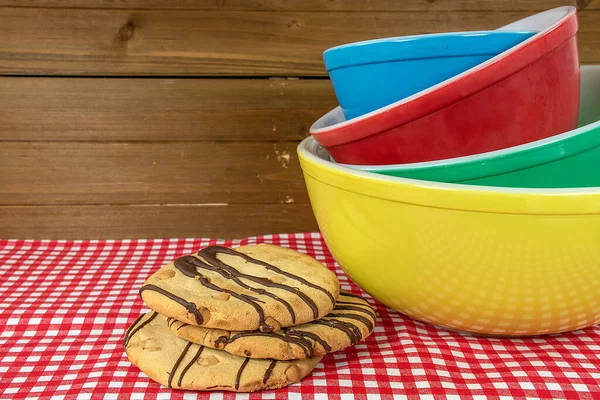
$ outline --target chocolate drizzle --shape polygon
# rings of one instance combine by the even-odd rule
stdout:
[[[194,316],[197,323],[200,326],[203,322],[203,318],[199,310],[197,309],[195,304],[173,294],[157,286],[150,284],[146,284],[148,285],[143,285],[139,291],[140,295],[143,291],[148,290],[155,291],[182,305],[186,310]]]
[[[172,381],[174,377],[176,371],[189,349],[193,343],[189,342],[188,342],[184,349],[177,360],[169,374],[168,385],[169,388],[172,388]]]
[[[196,257],[186,256],[175,260],[175,267],[187,276],[191,276],[198,280],[205,287],[215,291],[226,293],[252,306],[256,311],[259,317],[259,330],[266,332],[273,332],[274,327],[266,323],[264,311],[258,303],[265,303],[254,297],[244,294],[240,294],[228,289],[222,288],[212,283],[210,279],[196,272],[193,276],[188,274],[190,267],[195,271],[194,265],[183,260],[189,257],[197,261]]]
[[[311,332],[309,332],[298,330],[288,330],[287,333],[290,336],[297,336],[303,338],[303,339],[308,338],[314,340],[314,341],[319,343],[325,350],[327,352],[331,351],[331,346],[323,339],[317,335]],[[314,349],[311,343],[311,355],[314,351]]]
[[[338,302],[338,304],[354,304],[353,306],[347,305],[340,305],[342,306],[336,305],[337,306],[333,309],[335,310],[348,311],[353,311],[360,312],[366,314],[370,316],[372,320],[376,320],[376,316],[374,312],[369,309],[363,308],[359,306],[359,305],[355,303],[345,302]]]
[[[263,380],[263,384],[266,384],[271,375],[272,372],[274,368],[277,363],[277,360],[272,360],[270,364],[264,374]]]
[[[364,301],[364,298],[362,296],[354,294],[348,292],[344,292],[343,295],[343,296],[356,298]],[[355,304],[354,302],[353,304]]]
[[[331,313],[326,316],[326,318],[332,317],[330,318],[339,318],[352,319],[358,321],[359,321],[365,325],[369,330],[370,331],[372,331],[374,327],[372,322],[367,318],[363,316],[355,314],[343,313]]]
[[[238,390],[240,385],[240,381],[241,375],[244,369],[250,360],[250,358],[246,358],[240,367],[237,373],[235,383],[235,389]]]
[[[193,358],[190,361],[182,371],[178,380],[178,386],[181,387],[183,378],[186,373],[196,361],[197,361],[201,354],[204,349],[204,346],[200,346]]]
[[[129,335],[130,333],[144,316],[144,314],[141,314],[126,331],[123,340],[123,346],[126,347],[129,341]]]
[[[253,307],[259,316],[259,330],[263,332],[273,332],[276,328],[266,322],[267,317],[264,310],[259,303],[265,303],[255,297],[224,288],[212,283],[210,279],[198,271],[200,268],[220,275],[224,278],[234,282],[243,289],[271,298],[283,305],[291,316],[292,324],[296,324],[296,315],[292,306],[289,302],[264,289],[248,285],[242,279],[257,283],[265,287],[279,289],[296,295],[311,309],[314,319],[319,318],[319,311],[318,307],[313,299],[296,287],[276,283],[267,278],[246,274],[225,263],[217,258],[218,253],[239,257],[249,263],[265,267],[267,270],[294,280],[314,289],[325,293],[335,306],[335,299],[331,293],[324,288],[314,284],[301,277],[280,269],[275,266],[249,256],[245,254],[226,247],[218,246],[210,246],[201,250],[197,254],[200,258],[190,255],[181,257],[175,260],[174,265],[176,269],[186,276],[194,279],[208,289],[227,294]],[[203,326],[204,318],[195,304],[175,295],[155,285],[147,284],[140,289],[140,294],[145,290],[155,291],[182,305],[190,313],[194,315],[197,325]]]
[[[292,288],[274,283],[265,278],[261,278],[246,274],[240,272],[228,265],[223,263],[215,257],[208,257],[204,255],[206,262],[192,256],[185,256],[180,258],[175,261],[175,266],[185,275],[189,277],[194,277],[199,276],[197,268],[205,269],[219,274],[224,278],[232,280],[243,288],[254,292],[258,294],[270,297],[284,305],[290,314],[295,324],[295,312],[289,303],[272,293],[267,292],[266,290],[249,286],[238,278],[244,278],[261,284],[268,287],[277,287],[281,286],[282,289],[298,294]],[[313,314],[318,311],[313,301],[301,292],[300,297],[305,296],[307,303],[313,311]]]
[[[129,342],[135,333],[136,333],[146,325],[152,321],[158,314],[159,313],[153,312],[151,316],[137,327],[136,326],[139,322],[144,316],[146,314],[143,314],[139,317],[136,320],[127,331],[124,337],[123,345],[126,347],[128,346]]]
[[[260,260],[256,260],[243,254],[224,247],[211,246],[198,252],[198,255],[202,257],[207,261],[220,268],[224,269],[228,272],[235,278],[242,277],[267,287],[271,287],[281,289],[296,295],[302,299],[312,310],[314,318],[318,318],[318,308],[314,301],[308,296],[297,288],[273,282],[266,278],[263,278],[239,272],[235,269],[219,260],[216,256],[219,251],[216,249],[225,249],[233,251],[237,255],[241,257],[249,263],[251,259],[256,265]],[[293,320],[295,323],[295,314],[292,307],[286,302],[285,302]],[[261,294],[270,295],[264,289],[257,289]],[[230,251],[226,252],[220,251],[225,254],[232,254]],[[261,261],[259,265],[265,265]],[[237,278],[236,282],[240,280]]]
[[[352,345],[358,343],[362,337],[361,331],[356,325],[346,322],[335,319],[329,319],[327,320],[323,319],[314,321],[311,323],[328,326],[342,331],[348,336]]]
[[[328,296],[332,304],[335,304],[335,299],[331,293],[325,289],[308,281],[303,278],[282,270],[270,264],[253,258],[245,254],[226,247],[216,246],[210,246],[198,252],[198,255],[203,256],[208,253],[213,255],[216,259],[216,254],[219,253],[241,257],[246,261],[254,264],[263,266],[271,271],[297,281],[307,286],[322,292]]]
[[[377,316],[368,304],[339,300],[332,312],[328,314],[321,320],[315,320],[306,324],[323,325],[343,332],[350,340],[351,344],[356,344],[363,338],[362,329],[357,325],[349,321],[339,320],[341,319],[358,321],[362,324],[371,332],[374,328],[374,324]],[[214,341],[212,346],[218,349],[223,349],[228,345],[241,338],[254,337],[262,337],[275,338],[283,341],[291,345],[298,346],[304,353],[306,357],[313,357],[315,354],[315,343],[320,344],[326,352],[331,352],[332,348],[330,344],[318,335],[318,334],[300,329],[294,329],[301,326],[284,328],[277,332],[244,331],[235,333],[230,336],[220,336]],[[176,330],[189,325],[179,321],[181,325]],[[347,294],[342,292],[339,299],[343,299]],[[169,327],[176,321],[169,319]]]
[[[194,343],[188,342],[173,367],[169,374],[168,387],[172,389],[172,382],[175,376],[176,372],[189,350]],[[182,386],[183,378],[187,372],[200,357],[205,347],[203,346],[199,346],[195,354],[192,358],[186,365],[181,372],[178,379],[177,384],[178,388]],[[250,358],[245,358],[237,373],[235,381],[235,389],[239,391],[241,377],[242,373],[250,361]],[[277,362],[276,360],[272,360],[272,361],[265,372],[263,379],[263,383],[266,384]],[[219,387],[230,387],[223,385],[217,385],[206,388],[209,389]]]
[[[171,317],[168,317],[167,321],[170,328],[172,328],[173,324],[174,326],[176,322],[180,324],[177,328],[176,330],[178,331],[182,328],[183,328],[190,325],[188,324]]]
[[[240,272],[231,266],[223,262],[216,257],[218,253],[237,256],[243,258],[245,261],[264,266],[269,266],[267,269],[281,274],[283,272],[275,267],[228,248],[217,246],[212,246],[201,250],[197,253],[202,259],[190,256],[182,257],[175,262],[178,268],[177,261],[186,261],[191,264],[194,268],[189,265],[185,266],[185,271],[180,269],[185,275],[194,277],[198,274],[196,268],[201,268],[218,273],[225,278],[232,280],[242,287],[255,292],[259,294],[268,296],[282,303],[288,310],[294,323],[295,321],[295,314],[292,307],[289,303],[273,294],[268,292],[263,289],[251,287],[240,280],[240,277],[267,287],[281,289],[294,294],[301,298],[312,310],[314,318],[318,318],[318,308],[313,300],[297,288],[273,282],[266,278],[259,277]],[[304,283],[302,278],[293,275],[299,282]],[[310,284],[308,286],[323,289],[315,285]],[[289,277],[290,274],[285,273],[284,275]]]
[[[196,269],[196,267],[204,268],[216,272],[221,273],[219,269],[214,270],[211,266],[192,256],[185,256],[177,259],[174,264],[177,269],[185,275],[196,279],[204,286],[209,289],[219,292],[224,292],[252,306],[256,311],[259,317],[259,329],[264,332],[272,332],[274,327],[266,323],[264,311],[258,303],[265,303],[256,298],[245,294],[240,294],[228,289],[222,288],[214,284],[206,277],[199,273]],[[226,275],[220,274],[223,276],[228,277]]]
[[[221,336],[214,341],[214,345],[218,348],[223,348],[219,345],[226,345],[231,343],[242,337],[254,337],[261,336],[280,339],[288,343],[297,345],[301,348],[307,357],[312,357],[314,354],[314,350],[311,342],[302,337],[295,335],[290,336],[289,331],[284,330],[284,333],[275,333],[259,332],[253,331],[236,333],[236,334],[228,338],[225,336]]]
[[[292,323],[296,323],[296,316],[292,306],[287,301],[264,289],[251,286],[243,282],[241,278],[254,282],[266,287],[280,289],[296,295],[310,308],[315,319],[319,317],[319,311],[315,302],[298,288],[276,283],[266,278],[251,275],[241,272],[217,258],[218,253],[240,257],[247,262],[263,266],[268,270],[295,280],[307,286],[326,293],[334,305],[336,300],[327,290],[311,283],[300,277],[282,270],[272,265],[253,258],[244,254],[228,248],[219,246],[211,246],[201,250],[197,254],[200,258],[192,256],[184,256],[175,260],[174,265],[185,276],[196,279],[204,286],[212,290],[226,293],[252,306],[259,315],[259,329],[264,332],[272,332],[276,328],[266,323],[264,310],[258,303],[265,303],[253,297],[235,292],[215,285],[197,270],[202,269],[216,273],[227,279],[231,280],[241,287],[255,293],[269,297],[284,305],[291,317]]]

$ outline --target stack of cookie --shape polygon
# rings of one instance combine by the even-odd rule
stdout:
[[[158,383],[173,388],[193,390],[222,390],[244,392],[283,387],[299,381],[309,374],[323,356],[364,340],[374,329],[376,315],[365,299],[340,291],[339,283],[334,273],[312,258],[292,250],[272,245],[260,244],[233,249],[217,246],[208,247],[192,255],[184,256],[161,268],[144,282],[140,290],[141,298],[153,311],[139,317],[125,333],[124,348],[130,361]]]

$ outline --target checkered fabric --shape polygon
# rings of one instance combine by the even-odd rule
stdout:
[[[439,398],[518,398],[587,399],[600,398],[600,327],[554,336],[524,339],[482,338],[451,332],[412,320],[372,300],[379,317],[375,332],[363,343],[325,357],[309,376],[301,382],[283,389],[236,395],[228,392],[189,392],[168,389],[150,380],[126,359],[122,346],[123,331],[146,309],[138,294],[141,283],[157,268],[179,256],[213,244],[232,246],[264,242],[289,247],[311,255],[337,272],[343,289],[359,294],[360,290],[336,265],[318,233],[264,236],[233,241],[194,239],[99,241],[0,241],[0,399],[197,399],[228,399],[239,398],[289,399],[312,398],[320,399]]]

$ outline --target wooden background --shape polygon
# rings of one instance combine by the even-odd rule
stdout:
[[[320,57],[324,50],[337,44],[380,37],[454,30],[492,29],[533,13],[557,6],[572,4],[579,8],[579,49],[583,64],[600,63],[600,2],[596,0],[569,1],[551,0],[210,0],[0,0],[0,238],[88,239],[93,238],[218,237],[230,238],[250,235],[317,230],[294,149],[313,121],[337,104]]]

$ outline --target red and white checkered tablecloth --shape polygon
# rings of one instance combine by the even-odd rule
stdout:
[[[150,380],[126,359],[122,346],[124,330],[146,309],[137,292],[144,279],[163,264],[207,245],[218,244],[229,246],[265,242],[290,247],[313,256],[337,272],[343,289],[361,293],[337,266],[317,233],[275,235],[232,241],[193,239],[98,241],[30,241],[0,240],[0,399],[143,399],[234,399],[236,394],[227,392],[187,392],[168,389]],[[587,399],[600,398],[600,327],[554,336],[524,339],[504,339],[475,337],[451,332],[412,320],[373,301],[379,316],[377,328],[366,342],[325,357],[312,374],[301,382],[283,389],[237,395],[241,398],[288,399],[313,398],[319,399],[440,398],[518,398]]]

